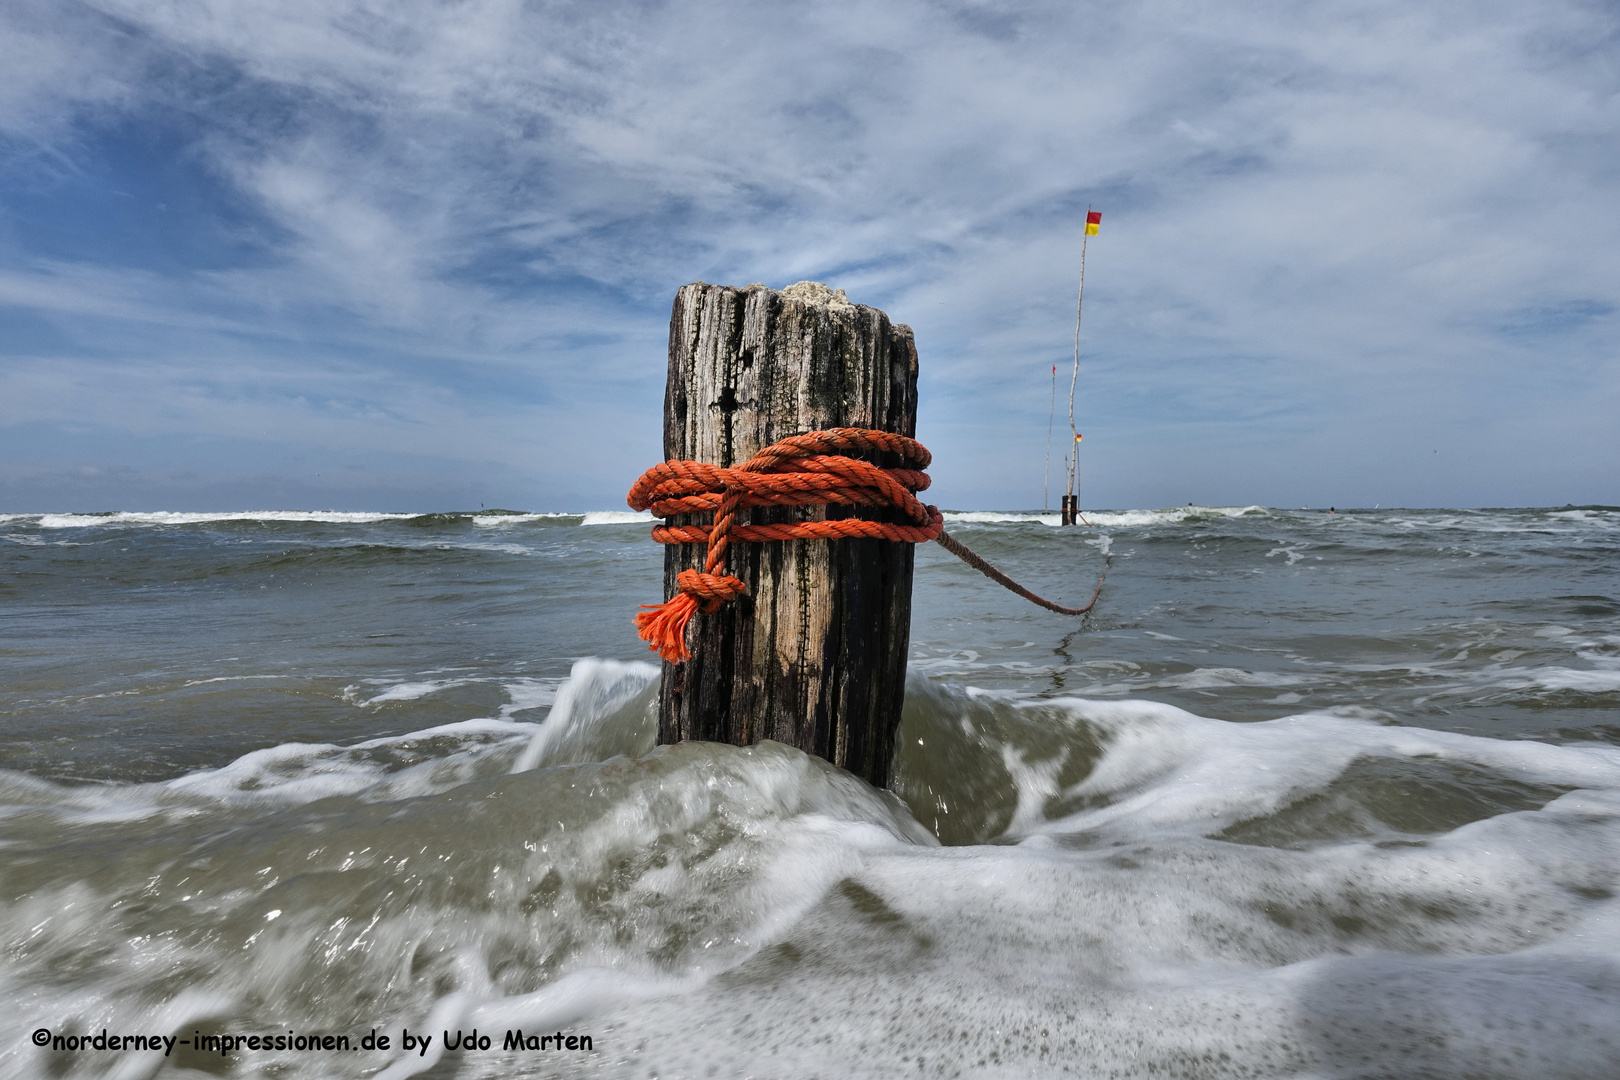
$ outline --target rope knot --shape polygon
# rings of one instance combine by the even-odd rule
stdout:
[[[678,590],[705,600],[704,611],[710,613],[717,610],[722,602],[747,593],[747,584],[740,579],[730,575],[715,575],[686,568],[677,575]]]
[[[687,568],[677,575],[677,594],[661,605],[641,605],[644,610],[635,617],[639,634],[666,662],[681,663],[691,656],[685,645],[685,628],[702,600],[702,611],[713,614],[723,602],[747,593],[747,583],[731,575],[704,573]]]

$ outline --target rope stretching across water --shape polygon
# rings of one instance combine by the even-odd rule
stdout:
[[[635,510],[648,510],[658,517],[713,511],[713,526],[660,524],[651,531],[658,543],[707,543],[705,571],[683,570],[677,577],[678,594],[662,605],[645,605],[636,618],[640,636],[667,661],[677,664],[689,658],[684,639],[685,627],[700,605],[708,614],[748,590],[743,580],[723,572],[725,552],[731,541],[868,538],[917,543],[934,540],[977,570],[1034,603],[1060,614],[1082,616],[1094,607],[1106,576],[1106,565],[1089,602],[1079,609],[1060,606],[1027,590],[944,532],[942,513],[914,496],[932,483],[925,470],[931,461],[931,453],[915,440],[874,429],[838,428],[789,437],[769,446],[738,468],[726,468],[694,461],[666,461],[647,470],[631,488],[626,502]],[[736,521],[740,507],[834,505],[893,506],[910,518],[910,524],[892,524],[855,518],[774,524],[747,524]],[[900,456],[903,467],[885,469],[846,454],[882,451]]]

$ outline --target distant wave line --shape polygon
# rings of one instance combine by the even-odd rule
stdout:
[[[198,525],[240,522],[244,523],[327,524],[352,525],[394,522],[420,522],[424,520],[466,521],[482,527],[502,526],[541,521],[565,521],[573,518],[581,525],[623,524],[652,522],[650,515],[627,511],[523,512],[455,511],[451,512],[301,511],[174,512],[166,511],[125,511],[105,513],[53,513],[0,515],[0,524],[32,524],[45,529]]]

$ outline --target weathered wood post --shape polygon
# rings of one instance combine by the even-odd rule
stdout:
[[[910,543],[870,539],[739,542],[728,547],[728,572],[748,583],[747,595],[712,614],[697,615],[689,632],[691,659],[663,666],[659,712],[659,741],[704,740],[746,745],[770,738],[819,756],[881,787],[888,783],[904,693],[914,553]],[[672,311],[664,423],[664,456],[734,467],[783,437],[834,427],[868,428],[915,436],[918,361],[911,329],[818,283],[801,282],[779,292],[760,285],[738,288],[695,283],[679,289]],[[755,524],[856,516],[901,523],[893,510],[819,506],[747,509]],[[666,546],[665,595],[674,596],[678,572],[705,565],[702,544]],[[707,514],[673,518],[674,524],[707,524]]]

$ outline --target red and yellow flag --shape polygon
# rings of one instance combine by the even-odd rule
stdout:
[[[1085,231],[1086,235],[1098,235],[1100,228],[1101,213],[1096,211],[1088,211],[1086,219]]]

